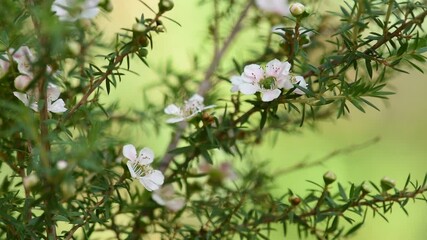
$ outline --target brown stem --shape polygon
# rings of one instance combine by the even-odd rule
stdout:
[[[80,100],[67,112],[59,122],[57,126],[71,118],[79,108],[88,102],[88,99],[92,94],[113,72],[117,67],[121,65],[122,61],[130,54],[132,53],[129,52],[124,52],[126,53],[119,54],[115,57],[114,61],[109,66],[107,70],[97,79],[91,84],[88,87],[86,91]],[[153,20],[152,19],[148,25],[149,26],[150,26],[156,23],[162,15],[164,13],[157,13]]]
[[[116,186],[120,185],[126,178],[125,176],[127,175],[123,174],[122,174],[118,181],[114,184],[110,186],[109,190],[105,193],[103,198],[99,201],[92,207],[89,207],[87,210],[88,213],[84,218],[81,223],[74,225],[68,232],[64,239],[64,240],[68,240],[72,238],[75,232],[80,228],[86,224],[87,224],[90,219],[91,214],[88,214],[93,211],[94,211],[105,202],[106,199],[110,197],[110,196],[116,188]]]

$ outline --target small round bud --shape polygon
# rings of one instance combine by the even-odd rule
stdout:
[[[381,188],[385,191],[387,191],[395,187],[396,183],[396,181],[388,177],[383,177],[381,180]]]
[[[335,180],[336,182],[337,177],[336,177],[335,173],[331,172],[332,171],[328,171],[323,175],[323,179],[325,183],[325,185],[327,185],[332,184]]]
[[[174,2],[171,0],[161,0],[158,5],[159,9],[160,12],[164,12],[172,10],[174,6]]]
[[[20,75],[14,79],[14,84],[15,88],[21,91],[25,90],[31,82],[32,80],[29,76],[25,75]]]
[[[113,8],[113,3],[112,5],[111,1],[108,1],[108,2],[105,7],[105,10],[108,12],[112,12]]]
[[[290,5],[289,9],[291,13],[294,17],[297,17],[301,15],[305,12],[305,6],[303,4],[299,3],[294,3]]]
[[[67,161],[63,160],[59,160],[56,164],[56,166],[58,170],[62,170],[66,169],[68,165]]]
[[[372,190],[371,186],[367,183],[363,183],[361,187],[362,187],[362,192],[366,194],[370,193]]]
[[[293,195],[289,197],[288,200],[291,204],[292,206],[296,206],[300,204],[301,200],[301,198],[297,196]]]
[[[33,172],[30,175],[26,176],[23,180],[23,184],[26,188],[30,188],[36,185],[39,181],[39,179],[37,175]]]
[[[73,56],[77,56],[79,55],[81,50],[81,46],[79,42],[72,40],[67,43],[67,47],[69,51]]]
[[[156,25],[155,31],[158,33],[165,32],[165,27],[162,25],[158,25],[157,27]]]
[[[143,32],[147,30],[147,27],[143,24],[139,22],[138,22],[134,24],[133,23],[132,29],[133,31],[138,32]]]
[[[148,54],[148,50],[145,48],[140,48],[139,51],[139,55],[143,57],[146,57]]]

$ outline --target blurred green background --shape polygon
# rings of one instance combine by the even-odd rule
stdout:
[[[315,130],[302,128],[301,133],[289,135],[281,135],[277,140],[272,137],[266,139],[264,144],[253,154],[261,159],[269,159],[271,170],[285,168],[303,160],[316,160],[335,150],[364,142],[375,137],[382,138],[379,142],[358,151],[334,157],[323,165],[275,177],[278,196],[291,188],[299,195],[306,195],[305,189],[312,187],[306,180],[322,182],[322,174],[328,170],[334,171],[341,183],[353,182],[357,184],[365,180],[371,180],[378,183],[382,177],[387,176],[396,180],[398,189],[403,186],[408,174],[421,181],[427,172],[427,106],[424,92],[427,87],[427,76],[413,71],[409,74],[397,74],[393,82],[393,89],[398,93],[385,102],[377,102],[381,112],[369,108],[365,114],[353,108],[350,116],[333,121],[320,123]],[[206,39],[209,8],[197,6],[197,0],[176,1],[174,10],[167,15],[180,23],[182,27],[166,20],[167,32],[154,37],[155,41],[154,49],[149,55],[148,59],[151,69],[135,62],[134,70],[141,75],[127,75],[105,101],[119,101],[122,109],[141,108],[143,87],[155,83],[158,78],[155,71],[161,71],[170,59],[176,68],[188,69],[193,52],[206,52],[205,62],[210,59],[210,46],[203,43]],[[365,226],[351,239],[387,239],[391,240],[406,239],[426,239],[427,204],[420,202],[408,204],[409,217],[396,205],[392,214],[387,214],[389,224],[379,217],[367,219]],[[150,17],[149,10],[137,1],[113,0],[114,9],[113,14],[99,18],[101,25],[107,32],[104,38],[109,39],[122,27],[130,27],[143,10]],[[162,137],[145,132],[137,124],[126,132],[127,140],[140,145],[148,143],[158,154],[165,151],[169,135],[166,130]],[[271,239],[283,239],[280,225],[278,232],[271,235]],[[253,40],[240,37],[236,39],[246,45]],[[237,54],[237,45],[227,56],[242,56]],[[147,1],[155,10],[157,0]],[[291,233],[287,239],[296,239],[295,233]],[[159,96],[160,92],[154,92],[152,97]]]

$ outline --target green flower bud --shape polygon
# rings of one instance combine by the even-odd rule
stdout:
[[[323,179],[325,183],[325,185],[327,185],[332,184],[335,180],[336,182],[337,177],[336,177],[335,173],[331,172],[332,171],[328,171],[323,175]]]
[[[383,191],[387,191],[395,187],[396,183],[396,181],[388,177],[383,177],[381,180],[381,189],[382,187]]]
[[[132,29],[133,31],[138,32],[143,32],[147,30],[147,27],[143,24],[139,22],[138,22],[134,24],[133,23]]]
[[[161,0],[158,5],[159,9],[160,12],[164,12],[172,10],[174,6],[174,4],[172,0]]]
[[[289,9],[292,15],[295,17],[301,16],[305,11],[305,6],[303,4],[299,3],[294,3],[290,5]]]
[[[366,194],[371,192],[372,190],[371,186],[367,183],[363,183],[362,185],[362,189],[363,193],[364,193]]]

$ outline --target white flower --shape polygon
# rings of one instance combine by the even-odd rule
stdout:
[[[73,22],[79,19],[91,19],[95,17],[100,11],[98,5],[100,0],[55,0],[51,7],[51,11],[53,11],[58,16],[60,21],[64,21]]]
[[[290,13],[287,0],[256,0],[255,2],[258,8],[266,12],[278,14],[282,16],[288,16],[291,14]]]
[[[65,104],[63,100],[59,98],[60,92],[60,91],[59,87],[53,84],[49,84],[47,88],[47,108],[49,112],[57,113],[61,113],[66,111]],[[38,110],[38,102],[39,98],[37,89],[32,90],[26,92],[28,93],[14,92],[12,93],[20,100],[24,103],[24,105],[29,107],[33,110],[37,112]]]
[[[18,70],[21,74],[26,75],[32,78],[33,78],[32,68],[32,64],[36,61],[36,59],[32,52],[28,47],[29,46],[21,46],[18,50],[13,53],[13,58],[14,60],[17,64]]]
[[[184,106],[182,107],[178,107],[177,105],[173,104],[168,105],[164,110],[165,113],[171,115],[175,115],[176,117],[169,118],[166,122],[169,123],[174,123],[182,121],[194,117],[197,113],[201,112],[206,109],[213,108],[214,106],[215,105],[204,106],[203,102],[204,98],[198,94],[194,94],[189,100],[185,101]]]
[[[265,71],[262,68],[262,67],[256,64],[252,64],[245,66],[243,73],[239,76],[234,76],[230,79],[233,85],[231,90],[232,92],[239,91],[246,95],[253,94],[260,91],[261,95],[262,101],[267,102],[271,101],[279,97],[281,93],[280,89],[284,87],[285,83],[291,77],[289,72],[292,65],[287,62],[280,62],[277,58],[267,63]]]
[[[128,144],[123,147],[123,155],[128,159],[127,164],[130,173],[132,178],[139,180],[142,185],[149,191],[158,190],[164,182],[164,177],[162,173],[157,170],[153,170],[150,165],[154,159],[154,155],[153,151],[149,148],[143,148],[139,153],[137,156],[136,148],[132,144]]]
[[[170,184],[168,184],[159,189],[154,191],[152,197],[153,200],[160,205],[165,207],[174,212],[176,212],[180,210],[185,206],[186,202],[184,197],[176,197],[174,187]]]

